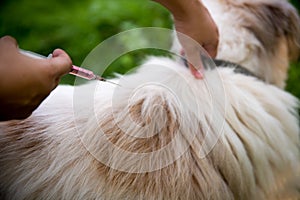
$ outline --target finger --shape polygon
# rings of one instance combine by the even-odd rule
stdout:
[[[207,52],[209,55],[210,56],[213,58],[215,58],[217,55],[218,42],[215,44],[203,45],[203,47]]]
[[[18,47],[18,43],[17,43],[16,39],[10,36],[2,36],[0,40],[5,43],[12,46],[17,47]]]
[[[203,79],[204,77],[204,68],[201,59],[200,52],[196,49],[192,51],[189,52],[191,53],[186,53],[186,56],[188,63],[189,68],[193,76],[197,79]]]
[[[189,64],[189,68],[193,76],[197,79],[203,79],[204,77],[204,70],[199,70],[195,68],[192,64]]]
[[[53,57],[57,57],[61,56],[66,57],[70,57],[68,55],[64,50],[60,49],[55,49],[52,54],[53,54]]]
[[[64,51],[60,49],[55,49],[53,53],[53,58],[50,60],[52,65],[53,70],[56,76],[61,76],[65,74],[66,74],[71,71],[72,66],[72,62],[68,54]]]

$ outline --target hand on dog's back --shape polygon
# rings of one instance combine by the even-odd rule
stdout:
[[[218,29],[215,23],[210,14],[206,8],[201,1],[191,1],[169,0],[155,0],[163,5],[173,13],[174,19],[174,23],[178,38],[183,48],[183,51],[187,58],[189,65],[191,71],[195,78],[202,79],[204,74],[204,68],[201,61],[200,54],[201,50],[201,46],[206,50],[211,57],[216,57],[217,53],[217,49],[219,40],[219,36]]]

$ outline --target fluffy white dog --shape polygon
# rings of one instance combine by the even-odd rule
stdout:
[[[300,148],[297,112],[298,100],[281,89],[284,85],[290,60],[299,57],[300,23],[296,10],[285,0],[203,0],[218,25],[220,36],[218,59],[229,61],[242,66],[256,76],[250,76],[240,72],[233,67],[220,67],[206,72],[204,80],[196,80],[182,63],[170,58],[151,58],[135,72],[119,79],[120,87],[109,84],[97,83],[73,87],[69,86],[59,86],[27,120],[4,122],[0,124],[0,199],[154,199],[293,199],[299,199]],[[180,50],[179,46],[175,44],[174,49]]]

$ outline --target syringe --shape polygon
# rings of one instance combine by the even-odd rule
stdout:
[[[106,80],[106,79],[95,74],[91,71],[74,65],[72,65],[72,70],[68,73],[87,80],[97,80],[110,83],[117,85],[119,84]],[[50,58],[52,57],[52,53],[51,55],[50,53],[48,57],[38,54],[34,52],[29,51],[21,49],[19,49],[20,52],[25,55],[35,58],[44,59]]]

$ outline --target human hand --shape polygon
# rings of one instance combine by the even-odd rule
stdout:
[[[173,15],[174,19],[175,29],[176,29],[178,38],[183,48],[184,53],[188,61],[190,70],[195,77],[200,79],[203,78],[204,69],[201,62],[199,44],[207,51],[210,56],[214,58],[216,56],[219,38],[218,29],[210,14],[206,8],[200,0],[155,0],[163,5],[171,11]]]
[[[57,49],[53,52],[53,58],[49,59],[35,59],[20,53],[16,40],[8,35],[4,37],[0,38],[0,120],[23,119],[31,115],[31,114],[50,93],[58,84],[60,77],[71,70],[72,62],[68,55],[63,50]]]

